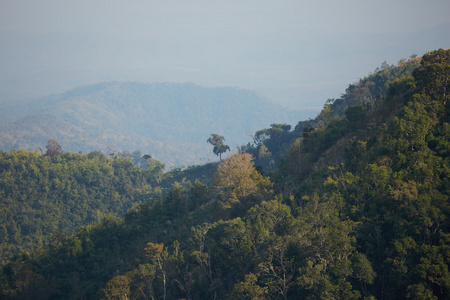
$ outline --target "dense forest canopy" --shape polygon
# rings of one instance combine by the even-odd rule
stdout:
[[[2,244],[3,251],[34,249],[42,244],[47,244],[33,251],[23,251],[2,265],[0,276],[1,299],[60,299],[445,299],[450,298],[450,202],[450,127],[449,123],[450,51],[441,49],[397,66],[386,66],[349,87],[340,98],[328,101],[316,119],[299,123],[292,131],[290,125],[275,123],[254,133],[253,142],[239,148],[240,152],[230,156],[217,165],[178,170],[169,175],[161,173],[161,169],[140,169],[127,158],[110,158],[94,153],[88,155],[65,153],[51,157],[24,151],[1,152],[2,174],[2,205],[16,210],[4,215],[14,219],[17,228],[49,228],[45,220],[31,226],[26,213],[38,211],[44,216],[50,211],[81,208],[74,216],[83,213],[91,224],[82,226],[73,234],[54,234],[48,243],[30,240],[33,247],[14,239],[21,234],[9,235],[9,228],[2,227],[1,235],[10,239]],[[123,209],[124,217],[108,216],[99,220],[82,209],[90,205],[85,201],[98,201],[98,205],[106,210]],[[65,184],[60,190],[67,205],[55,205],[53,188]],[[79,226],[81,220],[73,220],[73,226]],[[52,223],[63,221],[55,215]],[[45,205],[54,205],[46,212]]]
[[[9,152],[0,152],[0,187],[1,193],[0,214],[1,241],[0,256],[3,262],[22,249],[32,250],[49,242],[52,236],[61,233],[71,235],[78,227],[99,221],[106,215],[123,216],[134,204],[149,198],[161,196],[161,189],[156,187],[163,174],[164,165],[158,161],[148,158],[146,162],[146,170],[139,169],[136,164],[129,159],[122,157],[109,158],[98,152],[92,152],[88,154],[66,153],[55,154],[54,150],[48,151],[46,155],[21,150]]]

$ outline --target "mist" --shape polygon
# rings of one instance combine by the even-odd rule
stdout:
[[[4,102],[62,92],[76,86],[112,80],[150,82],[190,82],[206,86],[236,86],[252,90],[273,101],[292,108],[321,107],[328,98],[338,97],[345,89],[347,84],[367,75],[368,70],[373,70],[386,60],[388,64],[396,64],[400,59],[440,48],[448,48],[450,44],[450,25],[447,14],[450,9],[449,1],[378,1],[371,3],[352,1],[317,1],[310,3],[299,1],[163,1],[135,1],[128,3],[117,1],[100,1],[80,2],[56,1],[34,2],[20,0],[16,1],[1,1],[0,26],[0,101]]]

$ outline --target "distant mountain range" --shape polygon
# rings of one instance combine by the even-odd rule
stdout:
[[[105,151],[108,147],[131,151],[138,150],[155,158],[170,166],[196,164],[216,159],[206,141],[211,133],[218,133],[226,138],[226,142],[232,149],[251,140],[247,134],[268,127],[273,123],[284,123],[295,125],[299,121],[314,117],[314,111],[291,111],[269,101],[247,90],[231,87],[203,87],[188,83],[179,84],[173,83],[107,82],[75,88],[64,93],[0,105],[0,150],[7,151],[14,149],[36,150],[45,149],[48,139],[55,139],[65,151],[78,152]]]

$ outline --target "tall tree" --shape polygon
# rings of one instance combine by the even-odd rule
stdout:
[[[48,142],[47,147],[46,145],[47,150],[46,155],[52,157],[60,154],[62,149],[62,148],[54,139],[50,139]]]
[[[160,244],[154,243],[149,242],[148,244],[147,242],[147,246],[145,249],[147,257],[149,257],[152,261],[155,266],[161,271],[163,278],[163,284],[164,292],[163,299],[165,300],[166,298],[166,263],[168,259],[169,255],[168,254],[167,248],[164,247],[164,244]]]
[[[230,150],[229,146],[223,143],[225,139],[224,137],[214,133],[215,134],[211,134],[211,137],[206,141],[209,143],[213,146],[213,153],[218,156],[221,162],[221,154],[226,152]]]

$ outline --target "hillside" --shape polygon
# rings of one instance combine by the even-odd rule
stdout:
[[[171,166],[191,165],[210,160],[215,161],[206,140],[212,132],[225,136],[227,144],[232,148],[248,141],[247,132],[253,132],[274,122],[282,122],[295,123],[310,116],[312,112],[299,112],[289,111],[258,96],[250,91],[229,87],[206,88],[190,84],[179,84],[161,83],[147,84],[132,82],[108,82],[76,88],[61,94],[1,106],[0,143],[0,150],[7,151],[11,149],[37,150],[44,147],[49,139],[56,139],[64,151],[75,152],[105,151],[109,145],[121,151],[132,151],[139,150]]]
[[[93,152],[84,155],[77,153],[66,152],[52,157],[46,155],[42,156],[35,152],[19,150],[13,150],[9,153],[0,151],[0,194],[1,198],[0,207],[0,262],[4,263],[13,256],[23,250],[32,251],[45,244],[49,243],[53,236],[60,234],[71,235],[81,226],[100,221],[105,216],[122,216],[130,210],[133,206],[142,201],[160,197],[163,192],[158,186],[158,182],[162,181],[164,165],[155,160],[149,159],[144,163],[151,166],[143,170],[137,167],[130,159],[120,158],[110,158],[98,152]]]
[[[225,159],[216,168],[192,168],[172,175],[178,180],[164,197],[136,205],[124,218],[108,217],[97,223],[82,227],[72,236],[56,235],[51,243],[31,253],[24,251],[2,267],[0,275],[0,296],[4,299],[205,299],[447,299],[450,295],[450,114],[450,51],[438,50],[425,55],[412,73],[390,78],[384,94],[373,94],[372,90],[343,110],[343,114],[333,114],[328,103],[313,125],[298,132],[280,123],[258,130],[253,144],[240,150],[259,150],[260,160],[271,151],[283,151],[278,167],[271,168],[256,168],[252,155],[243,151]],[[13,159],[10,164],[22,175],[32,174]],[[211,171],[216,171],[208,185],[188,176],[207,180]],[[276,145],[275,141],[284,141],[284,146]],[[54,156],[56,162],[64,156]]]
[[[387,96],[391,84],[403,77],[412,76],[413,73],[420,65],[421,58],[414,57],[411,60],[403,62],[397,66],[391,65],[387,65],[385,62],[373,72],[367,76],[349,85],[343,94],[338,98],[328,99],[325,103],[321,112],[314,119],[300,120],[294,127],[284,124],[272,124],[270,128],[260,129],[253,135],[254,141],[240,147],[241,150],[252,154],[255,158],[256,163],[261,167],[267,170],[275,168],[279,163],[281,158],[285,157],[287,148],[298,138],[304,138],[317,129],[322,127],[331,121],[340,119],[346,117],[347,111],[349,107],[355,107],[351,113],[356,117],[368,109],[373,108],[379,104],[381,99]],[[329,129],[326,136],[321,135],[317,135],[314,142],[316,151],[311,151],[311,155],[318,158],[326,148],[339,137],[339,133],[346,128],[338,125],[342,124],[338,122],[330,124]]]

